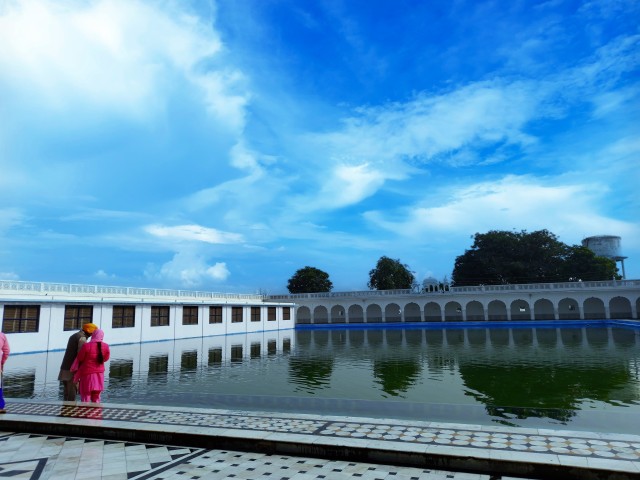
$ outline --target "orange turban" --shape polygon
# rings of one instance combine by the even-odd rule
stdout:
[[[82,330],[85,332],[90,335],[97,329],[98,329],[98,326],[92,323],[87,323],[83,325]]]

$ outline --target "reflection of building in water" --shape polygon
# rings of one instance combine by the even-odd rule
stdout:
[[[105,374],[106,395],[126,397],[133,391],[144,391],[148,389],[151,394],[155,385],[178,383],[190,385],[197,391],[197,380],[200,373],[275,355],[289,355],[296,339],[291,330],[260,332],[229,336],[216,336],[204,338],[115,346],[111,348],[112,358],[106,365]],[[19,366],[15,366],[5,374],[5,396],[20,398],[39,398],[58,399],[59,382],[57,378],[64,351],[52,351],[19,355]]]
[[[21,353],[64,349],[70,334],[80,329],[84,323],[93,322],[105,331],[105,341],[111,345],[179,339],[275,330],[292,329],[295,323],[293,302],[268,301],[263,295],[235,294],[173,290],[6,281],[0,281],[0,314],[3,320],[2,331],[10,335],[12,353]]]

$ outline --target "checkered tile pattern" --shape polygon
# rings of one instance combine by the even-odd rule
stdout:
[[[182,480],[227,479],[314,480],[340,480],[344,479],[361,480],[447,480],[497,480],[495,476],[427,469],[399,467],[276,455],[270,455],[219,450],[209,450],[96,440],[80,438],[5,433],[0,435],[0,478],[9,478],[23,480]]]
[[[16,403],[9,404],[9,412],[22,415],[67,417],[129,422],[143,424],[165,424],[299,434],[358,439],[365,439],[447,446],[497,450],[501,451],[558,454],[573,456],[622,460],[640,461],[640,441],[606,440],[576,435],[569,436],[557,435],[524,434],[508,430],[491,432],[482,430],[438,428],[392,424],[327,421],[320,419],[309,419],[292,416],[288,418],[235,413],[213,413],[170,411],[155,409],[133,409],[125,408],[58,405],[39,403]]]

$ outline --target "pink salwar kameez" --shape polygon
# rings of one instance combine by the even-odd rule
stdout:
[[[104,363],[110,359],[110,352],[109,345],[102,341],[104,337],[104,333],[101,329],[97,329],[93,334],[90,341],[84,344],[81,348],[76,359],[77,365],[77,370],[74,376],[74,380],[79,382],[79,391],[82,402],[88,402],[99,403],[101,400],[101,393],[104,389]],[[102,361],[100,361],[100,352],[102,355]]]

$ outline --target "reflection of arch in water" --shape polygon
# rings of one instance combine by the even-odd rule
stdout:
[[[630,301],[624,297],[617,296],[611,299],[609,303],[610,315],[610,319],[632,319],[631,305]]]
[[[378,323],[382,322],[382,310],[379,304],[372,304],[367,307],[366,312],[366,321],[369,323]]]
[[[531,320],[531,313],[529,304],[526,300],[520,299],[516,299],[511,303],[510,308],[511,320]]]
[[[600,298],[590,297],[584,301],[583,307],[584,315],[584,319],[605,319],[606,315],[604,303]]]
[[[303,324],[307,324],[311,323],[311,313],[309,308],[305,306],[302,306],[297,308],[296,315],[296,323]]]
[[[488,305],[488,316],[489,320],[496,321],[500,321],[507,320],[507,311],[506,306],[503,301],[497,300],[492,300]]]
[[[430,302],[425,305],[425,310],[424,308],[425,313],[424,315],[425,321],[432,322],[442,322],[442,311],[440,305],[434,302]]]
[[[558,313],[559,319],[564,320],[576,320],[580,319],[580,308],[578,303],[575,299],[566,297],[562,299],[558,304]]]
[[[554,307],[551,301],[547,299],[538,299],[534,304],[534,316],[535,320],[551,320],[555,319]]]
[[[326,307],[322,306],[318,306],[314,308],[313,319],[315,324],[324,324],[328,323],[328,312]]]
[[[329,324],[330,323],[345,323],[346,321],[345,312],[345,308],[341,305],[334,305],[331,309],[331,316]]]
[[[404,311],[404,318],[405,322],[422,322],[421,314],[421,310],[418,304],[411,302],[406,305]]]
[[[385,308],[385,322],[401,322],[401,309],[399,305],[395,303],[389,303]]]
[[[364,323],[363,312],[363,308],[359,305],[351,305],[348,309],[348,319],[349,323]]]
[[[478,301],[470,301],[466,306],[466,321],[484,321],[485,319],[484,306]]]
[[[445,306],[445,321],[461,321],[463,320],[461,304],[455,301],[450,301]]]

